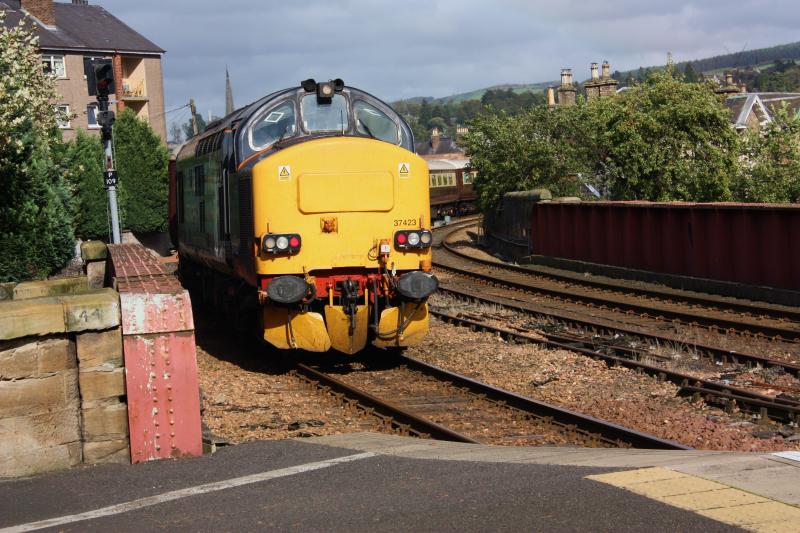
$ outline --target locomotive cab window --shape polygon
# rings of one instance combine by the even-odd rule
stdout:
[[[367,136],[394,144],[398,144],[399,140],[398,134],[399,130],[394,121],[381,111],[363,101],[359,100],[353,104],[356,125],[356,129],[359,133]]]
[[[318,102],[316,95],[308,95],[303,97],[301,103],[301,112],[303,123],[303,127],[308,133],[338,131],[344,131],[348,129],[348,111],[346,98],[340,94],[335,94],[330,103],[322,103]]]
[[[296,131],[295,120],[295,110],[292,102],[285,101],[266,111],[259,117],[255,121],[249,132],[249,143],[251,148],[256,151],[261,150],[278,141],[285,139],[294,135]]]

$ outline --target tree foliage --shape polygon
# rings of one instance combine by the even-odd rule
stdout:
[[[124,214],[122,226],[135,232],[165,231],[167,218],[168,171],[169,154],[167,149],[148,123],[138,118],[132,110],[126,108],[118,117],[114,127],[114,141],[115,159],[120,185],[120,201]]]
[[[497,205],[505,192],[543,187],[558,195],[573,195],[578,193],[580,183],[576,178],[590,167],[589,160],[592,144],[580,133],[585,131],[581,123],[584,107],[549,109],[541,104],[518,116],[511,116],[504,114],[483,116],[471,122],[470,132],[465,136],[464,144],[472,166],[480,170],[473,183],[482,209],[490,209]]]
[[[107,194],[105,190],[103,181],[104,161],[104,150],[100,139],[79,129],[76,138],[64,145],[61,164],[63,168],[73,196],[75,230],[77,235],[84,239],[96,239],[108,237],[110,229],[109,223]]]
[[[437,128],[444,135],[455,137],[457,126],[466,124],[477,117],[503,113],[510,115],[518,115],[535,105],[544,103],[545,99],[543,93],[533,93],[529,91],[516,91],[510,89],[488,89],[479,100],[465,100],[460,102],[438,101],[423,98],[420,102],[406,101],[397,102],[393,104],[394,109],[404,117],[411,127],[417,140],[428,140],[433,128]]]
[[[792,115],[785,107],[774,113],[773,120],[762,132],[750,131],[745,134],[743,156],[743,170],[734,184],[736,198],[746,202],[800,202],[800,117]]]
[[[731,199],[730,183],[737,170],[737,133],[731,128],[729,112],[711,89],[703,84],[688,84],[674,78],[671,69],[652,73],[645,83],[625,92],[621,98],[600,99],[591,103],[597,112],[588,114],[596,119],[592,129],[601,133],[598,141],[604,148],[605,160],[596,161],[595,173],[601,186],[612,198],[622,200],[651,200],[722,201]]]
[[[194,136],[194,130],[191,117],[190,115],[190,119],[181,126],[184,134],[184,138],[188,140],[189,139]],[[199,134],[204,132],[206,127],[206,122],[201,113],[196,113],[195,117]]]
[[[5,15],[0,11],[0,192],[0,282],[43,277],[62,268],[73,257],[74,243],[67,190],[53,157],[52,147],[58,144],[60,133],[57,128],[56,112],[50,102],[55,98],[55,80],[43,72],[37,39],[29,28],[23,25],[8,29],[1,23]]]
[[[479,172],[475,185],[482,208],[489,209],[496,206],[504,192],[540,187],[550,188],[557,195],[575,195],[583,182],[594,185],[609,198],[619,200],[653,200],[720,201],[732,199],[731,184],[739,171],[740,141],[730,124],[729,111],[706,84],[689,84],[675,78],[672,70],[651,72],[645,82],[614,97],[585,101],[580,98],[575,106],[550,109],[540,105],[516,117],[504,115],[481,117],[473,121],[465,142],[467,154]]]

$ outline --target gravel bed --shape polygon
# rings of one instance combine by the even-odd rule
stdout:
[[[800,380],[779,368],[748,368],[746,364],[736,365],[732,364],[726,365],[719,364],[707,357],[702,357],[690,348],[667,344],[657,344],[634,337],[628,338],[621,336],[612,340],[614,344],[638,350],[643,356],[643,362],[658,365],[670,370],[688,373],[702,379],[719,380],[762,394],[774,397],[782,394],[800,400]],[[584,333],[555,322],[537,318],[496,305],[459,301],[443,294],[436,294],[431,300],[431,305],[442,309],[448,313],[479,321],[491,326],[515,329],[540,338],[542,331],[555,334],[574,333],[580,335]]]
[[[575,432],[543,419],[528,415],[515,409],[500,405],[419,372],[402,367],[396,368],[382,368],[378,370],[358,370],[354,364],[352,370],[339,377],[343,381],[394,405],[419,415],[426,419],[484,444],[523,446],[558,446],[613,447],[594,436]]]
[[[287,372],[278,362],[280,354],[261,346],[243,346],[228,335],[209,332],[209,325],[199,325],[197,354],[200,382],[203,392],[203,422],[212,433],[233,443],[238,443],[255,440],[269,440],[327,435],[380,430],[376,419],[346,409],[336,403],[333,398],[310,388],[301,380]]]
[[[611,368],[600,362],[566,350],[551,350],[531,345],[510,344],[490,334],[472,332],[467,329],[449,325],[434,319],[429,336],[421,345],[409,349],[407,354],[425,361],[532,398],[556,404],[663,438],[675,440],[699,449],[741,451],[759,451],[800,450],[800,435],[793,429],[771,423],[757,424],[743,414],[735,413],[728,415],[721,410],[700,402],[693,404],[688,399],[675,396],[679,387],[621,367]]]

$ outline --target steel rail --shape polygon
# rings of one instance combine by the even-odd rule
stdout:
[[[604,440],[629,444],[636,448],[657,449],[691,450],[688,446],[641,432],[547,403],[535,400],[473,379],[441,368],[405,355],[395,354],[396,359],[402,364],[443,381],[447,381],[493,400],[542,418],[549,418],[567,427],[574,426],[584,431],[600,435]]]
[[[458,298],[505,307],[511,310],[532,315],[541,315],[553,318],[558,322],[567,323],[575,326],[605,333],[617,333],[679,346],[684,345],[705,353],[714,360],[724,364],[745,362],[766,368],[779,368],[792,375],[800,378],[800,364],[776,360],[752,353],[726,349],[706,344],[688,343],[672,336],[658,333],[650,333],[637,329],[608,324],[597,320],[574,317],[557,311],[539,307],[532,303],[516,303],[502,297],[487,295],[480,295],[473,292],[454,288],[442,283],[437,291],[441,294],[448,294]],[[589,342],[593,347],[605,346],[617,351],[626,351],[642,355],[653,356],[653,354],[643,353],[626,347],[580,338],[572,342]],[[542,336],[561,342],[570,342],[554,334],[542,333]]]
[[[296,368],[297,372],[301,373],[311,380],[324,384],[334,390],[356,400],[365,407],[376,411],[393,419],[393,425],[398,428],[418,437],[430,437],[441,440],[470,443],[479,443],[477,441],[419,416],[336,379],[329,375],[302,363],[297,363]]]
[[[495,387],[400,354],[392,355],[398,365],[404,365],[425,375],[467,390],[479,397],[486,398],[498,404],[516,409],[537,418],[549,420],[568,431],[575,431],[619,447],[628,446],[647,449],[693,449],[682,444],[660,438],[546,403],[535,400]],[[433,422],[335,378],[319,370],[298,362],[296,372],[305,376],[309,382],[323,384],[329,388],[357,401],[364,407],[390,419],[393,426],[415,436],[426,437],[458,442],[479,443],[478,441]]]
[[[622,366],[646,373],[661,380],[667,380],[677,385],[686,392],[694,393],[698,391],[691,388],[702,389],[703,393],[717,396],[722,400],[729,398],[736,399],[739,407],[749,412],[784,422],[800,422],[800,403],[787,399],[776,399],[740,388],[718,383],[661,367],[589,349],[577,347],[573,344],[558,342],[497,327],[434,310],[430,310],[431,314],[447,322],[463,325],[479,330],[495,333],[507,339],[536,344],[550,348],[563,349],[604,361],[612,365]]]
[[[769,317],[779,319],[784,319],[788,318],[796,322],[800,322],[800,310],[791,309],[787,306],[766,306],[753,302],[738,302],[705,297],[691,294],[677,294],[672,291],[655,288],[646,288],[626,285],[623,281],[618,283],[582,277],[578,274],[572,275],[542,270],[534,265],[527,267],[490,261],[485,259],[472,257],[456,249],[447,241],[452,234],[466,226],[475,225],[475,220],[461,221],[446,234],[442,236],[440,246],[456,256],[488,266],[499,267],[507,270],[532,276],[537,276],[577,285],[592,287],[617,293],[625,293],[654,298],[679,305],[685,302],[719,310],[730,310],[756,317]],[[800,335],[800,331],[796,331],[794,335]]]
[[[720,318],[674,310],[653,308],[640,304],[615,300],[610,300],[597,296],[581,294],[565,290],[538,286],[534,284],[502,278],[489,274],[485,274],[443,263],[440,258],[433,263],[436,267],[445,269],[465,277],[476,279],[489,283],[499,284],[529,293],[541,294],[566,301],[573,301],[591,305],[601,309],[616,309],[622,311],[632,311],[644,317],[651,318],[663,317],[669,319],[674,319],[685,325],[690,326],[702,325],[707,326],[714,326],[734,332],[748,332],[765,335],[773,339],[787,340],[796,342],[800,337],[800,331],[790,329]],[[489,266],[498,270],[511,270],[505,265],[499,263],[487,262]],[[453,254],[457,257],[482,264],[484,260],[479,260],[465,256]]]

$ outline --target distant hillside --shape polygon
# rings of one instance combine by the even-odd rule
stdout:
[[[749,50],[706,58],[681,62],[676,64],[679,70],[683,71],[687,63],[691,63],[695,72],[709,74],[722,74],[726,69],[741,68],[752,68],[756,70],[761,70],[771,67],[776,60],[793,60],[800,59],[800,41],[761,49]],[[422,100],[427,100],[432,103],[459,103],[470,100],[480,100],[487,90],[510,89],[517,93],[528,92],[536,93],[545,90],[547,86],[557,85],[559,81],[549,81],[529,84],[502,84],[440,98],[426,97],[417,97],[401,100],[404,102],[420,104]],[[614,73],[618,80],[625,80],[629,74],[635,77],[640,69]],[[663,69],[664,65],[645,67],[645,69]]]
[[[527,92],[532,93],[538,93],[543,91],[549,86],[557,84],[559,82],[553,81],[528,84],[501,84],[472,91],[440,98],[426,97],[414,97],[402,100],[402,102],[409,103],[421,103],[423,99],[431,103],[459,103],[470,100],[480,100],[487,91],[492,90],[505,90],[509,89],[518,94]]]
[[[695,72],[701,72],[707,74],[719,74],[728,69],[747,68],[763,69],[769,67],[777,60],[791,60],[800,59],[800,41],[771,47],[744,51],[700,59],[680,62],[675,65],[680,70],[684,70],[687,63],[691,63]],[[621,72],[620,79],[624,79],[630,74],[637,75],[638,69]],[[645,67],[652,69],[664,68],[664,65]]]

